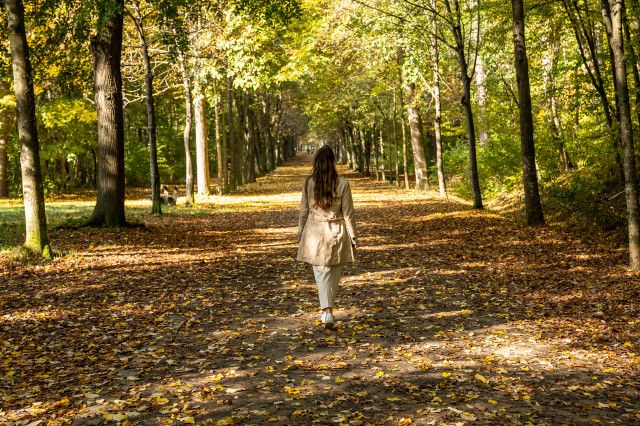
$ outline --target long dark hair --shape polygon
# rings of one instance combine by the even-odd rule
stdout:
[[[324,146],[318,150],[314,158],[314,163],[312,172],[312,176],[314,181],[314,208],[321,208],[325,210],[329,209],[332,203],[336,189],[338,179],[338,175],[335,164],[335,156],[333,150],[327,145]]]

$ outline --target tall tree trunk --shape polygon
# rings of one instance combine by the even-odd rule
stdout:
[[[228,77],[227,84],[226,101],[227,117],[229,133],[229,153],[231,157],[229,174],[230,186],[230,190],[236,190],[238,183],[238,178],[239,174],[238,167],[238,160],[237,143],[238,141],[233,112],[233,100],[234,98],[232,80]]]
[[[123,109],[121,66],[124,0],[114,0],[115,8],[108,12],[108,18],[100,21],[97,33],[91,40],[94,64],[95,96],[98,127],[98,157],[97,202],[89,224],[95,226],[121,227],[126,225],[125,206],[124,122]]]
[[[199,80],[196,77],[195,84],[195,90],[194,105],[196,158],[197,192],[199,196],[208,196],[210,193],[210,177],[208,147],[207,117],[206,114],[206,100]]]
[[[543,84],[546,95],[547,107],[547,118],[553,139],[557,145],[560,158],[561,170],[566,172],[573,168],[573,165],[566,147],[563,126],[558,112],[555,81],[556,63],[556,59],[559,48],[559,39],[558,34],[560,29],[551,27],[549,33],[549,37],[550,51],[547,52],[543,61],[544,68],[543,77]]]
[[[160,183],[157,152],[157,136],[155,109],[153,86],[153,71],[148,50],[148,46],[144,31],[143,20],[137,0],[134,4],[136,15],[134,21],[140,39],[145,72],[146,103],[147,119],[147,129],[150,158],[149,156],[150,173],[151,195],[152,204],[151,215],[162,215],[160,192]]]
[[[395,185],[399,187],[400,185],[400,179],[399,156],[398,138],[397,129],[397,112],[396,91],[394,87],[393,100],[393,115],[392,130],[394,150],[394,157],[395,179]]]
[[[469,156],[469,167],[471,187],[474,201],[474,208],[479,209],[483,208],[482,198],[480,188],[477,164],[476,145],[476,137],[473,113],[471,102],[471,77],[469,74],[462,29],[461,16],[458,0],[444,0],[445,7],[450,18],[450,28],[455,41],[455,48],[460,70],[460,76],[463,89],[463,96],[461,102],[464,108],[468,142]]]
[[[427,164],[423,145],[422,120],[416,105],[415,84],[405,84],[405,91],[408,102],[407,108],[411,142],[413,153],[414,164],[416,184],[416,189],[425,189],[427,186]]]
[[[375,130],[372,126],[371,133],[371,137],[373,141],[374,146],[373,153],[374,157],[375,177],[376,180],[380,180],[380,175],[379,154],[379,143],[376,137],[375,132]]]
[[[359,130],[359,134],[361,142],[361,146],[363,161],[362,159],[363,164],[364,174],[366,176],[371,176],[370,165],[371,142],[366,139],[365,133],[362,127]]]
[[[183,53],[180,49],[178,55],[179,62],[182,72],[182,80],[185,99],[185,124],[183,132],[183,141],[185,153],[186,185],[185,197],[187,206],[195,203],[194,187],[193,168],[191,148],[191,134],[193,118],[192,107],[192,99],[189,74]]]
[[[385,158],[384,141],[382,125],[381,124],[379,131],[379,137],[380,159],[380,165],[381,177],[383,182],[387,182],[386,181]]]
[[[8,138],[3,135],[0,138],[0,198],[4,198],[9,196],[8,179],[8,153],[7,146]]]
[[[406,126],[404,110],[403,94],[400,97],[401,124],[402,130],[402,144],[403,166],[403,170],[405,189],[408,190],[410,189],[410,185],[408,171],[408,148],[406,130]]]
[[[432,23],[431,49],[433,64],[433,94],[435,114],[434,119],[434,134],[436,149],[436,164],[438,180],[439,193],[441,197],[446,197],[446,188],[444,170],[444,166],[441,135],[441,107],[440,84],[439,53],[439,49],[437,37],[438,29],[438,24],[437,17],[434,12]],[[435,0],[431,0],[431,6],[435,11]]]
[[[225,137],[225,132],[222,124],[220,106],[221,100],[218,85],[214,84],[215,93],[214,94],[215,99],[214,101],[215,129],[215,139],[217,155],[217,176],[219,184],[220,192],[222,194],[226,193],[227,189],[226,174],[226,160]]]
[[[36,123],[35,104],[35,97],[33,87],[33,78],[25,27],[24,16],[24,7],[21,0],[6,0],[4,4],[7,18],[7,27],[11,53],[14,89],[16,102],[18,133],[21,149],[20,154],[26,231],[25,246],[34,252],[48,259],[52,256],[50,244],[48,239],[43,186],[39,153],[39,143]]]
[[[626,59],[623,38],[623,0],[602,0],[603,9],[610,8],[612,28],[611,43],[614,60],[614,77],[616,81],[616,92],[618,100],[620,121],[620,132],[624,155],[625,190],[627,209],[630,267],[634,270],[640,270],[640,217],[638,192],[631,113],[626,68]]]
[[[65,156],[61,155],[62,156],[58,156],[57,160],[60,179],[60,187],[64,192],[66,189],[68,179],[68,175],[67,160]]]
[[[512,0],[514,49],[515,64],[519,98],[520,116],[520,132],[523,178],[525,197],[525,205],[528,225],[544,225],[544,217],[540,200],[535,157],[535,148],[531,98],[530,93],[529,66],[526,52],[525,35],[524,10],[522,0]]]
[[[476,75],[477,97],[477,101],[480,113],[479,114],[479,120],[478,141],[481,146],[485,146],[488,142],[488,132],[486,126],[486,104],[487,96],[486,75],[484,67],[484,63],[480,55],[479,57],[478,55],[476,63]]]

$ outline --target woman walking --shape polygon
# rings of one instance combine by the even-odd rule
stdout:
[[[317,287],[321,310],[321,321],[327,329],[334,326],[333,308],[337,287],[345,262],[354,262],[354,250],[357,244],[352,196],[349,184],[346,178],[338,176],[333,150],[325,144],[315,155],[312,173],[306,179],[302,194],[298,232],[299,249],[296,260],[312,264]]]

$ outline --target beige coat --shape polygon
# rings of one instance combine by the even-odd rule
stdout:
[[[348,180],[339,176],[335,196],[331,206],[328,210],[313,207],[314,202],[313,195],[314,182],[312,178],[308,178],[306,188],[303,188],[299,220],[298,234],[299,246],[297,260],[309,263],[313,265],[336,265],[354,261],[354,254],[352,244],[356,245],[357,239],[352,196]]]

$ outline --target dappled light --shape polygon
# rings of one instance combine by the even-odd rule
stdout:
[[[308,265],[295,262],[297,214],[303,177],[309,170],[309,157],[304,155],[232,196],[210,196],[205,203],[168,210],[161,218],[140,214],[147,227],[124,229],[63,228],[55,231],[57,245],[66,255],[46,264],[2,269],[0,295],[1,364],[0,415],[4,422],[22,424],[37,419],[85,423],[121,420],[163,424],[213,421],[225,424],[396,423],[401,421],[457,423],[475,420],[487,423],[618,421],[629,424],[640,421],[638,334],[638,275],[624,270],[625,254],[602,244],[594,244],[556,225],[535,231],[519,226],[508,216],[470,210],[466,203],[439,200],[430,193],[410,193],[341,171],[351,178],[361,245],[356,251],[356,263],[347,266],[338,290],[335,329],[327,332],[320,327],[313,275]],[[83,209],[82,200],[78,205],[49,203],[48,209]],[[126,202],[131,211],[150,202],[131,198]]]

